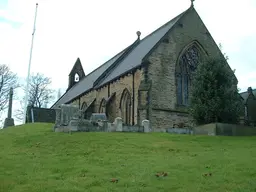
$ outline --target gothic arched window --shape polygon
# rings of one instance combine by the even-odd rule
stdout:
[[[99,113],[106,113],[106,100],[103,98],[100,104],[99,111]]]
[[[200,53],[198,45],[194,43],[188,47],[184,50],[179,58],[178,62],[176,66],[176,77],[177,97],[177,104],[186,106],[189,105],[189,91],[191,84],[191,77],[192,73],[196,70],[197,67],[200,62]]]
[[[85,110],[87,107],[87,103],[85,102],[83,102],[81,108],[81,110]]]
[[[120,103],[121,115],[123,121],[126,125],[130,125],[131,115],[131,96],[130,92],[126,89],[125,88],[122,94]]]

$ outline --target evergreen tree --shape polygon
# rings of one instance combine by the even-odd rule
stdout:
[[[215,122],[230,123],[238,123],[241,107],[241,101],[240,96],[238,92],[237,85],[237,81],[235,77],[234,72],[229,67],[225,59],[213,59],[199,64],[197,69],[193,77],[192,83],[191,102],[191,106],[190,111],[192,116],[197,124],[203,124]]]

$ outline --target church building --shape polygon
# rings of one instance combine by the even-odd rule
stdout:
[[[73,67],[69,75],[69,83],[67,91],[63,94],[61,98],[55,102],[51,108],[57,108],[62,104],[74,104],[79,106],[83,111],[85,118],[90,117],[91,113],[106,113],[108,120],[112,123],[116,117],[121,117],[125,125],[134,125],[141,124],[142,120],[146,119],[150,120],[151,126],[155,129],[165,129],[180,124],[187,126],[191,124],[191,119],[188,114],[187,108],[189,105],[189,101],[191,86],[191,74],[201,62],[208,58],[222,58],[224,57],[220,50],[195,9],[192,2],[189,8],[144,38],[140,39],[141,32],[137,31],[137,38],[133,43],[96,69],[89,74],[85,74],[79,57]]]

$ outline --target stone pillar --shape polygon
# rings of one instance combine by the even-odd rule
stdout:
[[[11,126],[14,126],[14,119],[12,117],[12,107],[13,93],[13,89],[12,87],[10,88],[9,99],[8,114],[8,115],[4,122],[4,128]]]

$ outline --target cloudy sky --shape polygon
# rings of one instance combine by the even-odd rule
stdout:
[[[136,31],[140,30],[142,34],[142,38],[186,9],[190,6],[190,0],[122,0],[95,0],[91,1],[79,0],[0,0],[0,64],[7,64],[22,78],[26,78],[28,64],[36,2],[39,4],[37,18],[31,72],[33,73],[40,72],[52,78],[52,87],[56,90],[61,87],[64,92],[68,83],[68,74],[77,58],[80,57],[86,75],[95,68],[124,48],[131,44],[136,38]],[[256,48],[256,26],[253,18],[256,18],[256,0],[195,0],[195,7],[217,44],[221,43],[224,51],[230,58],[229,63],[232,69],[236,69],[236,74],[239,81],[239,88],[244,92],[249,85],[256,89],[256,60],[254,56]]]

